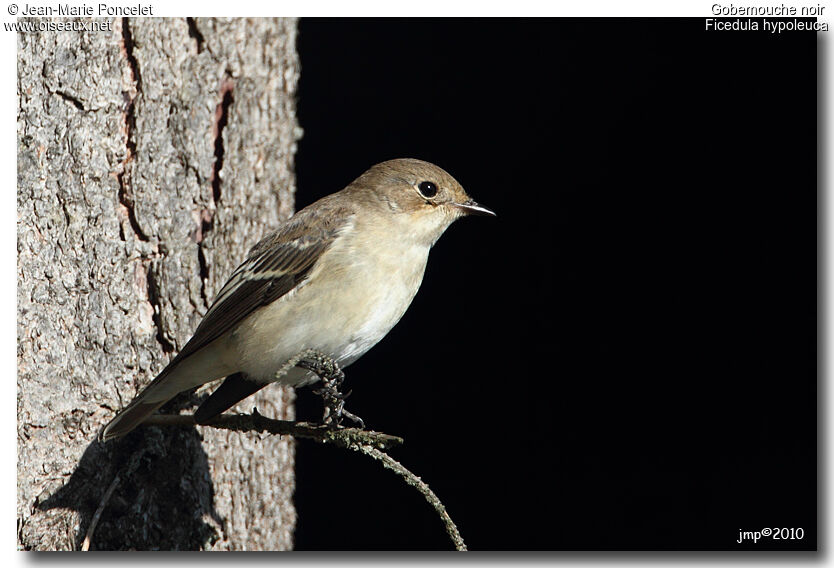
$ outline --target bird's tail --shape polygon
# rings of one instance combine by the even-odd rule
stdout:
[[[179,387],[175,384],[174,377],[168,367],[137,395],[131,403],[117,414],[99,433],[99,440],[103,442],[126,435],[138,426],[149,416],[172,398],[179,392]]]
[[[131,403],[115,416],[99,435],[101,441],[117,438],[129,433],[160,407],[181,392],[232,374],[234,370],[225,364],[221,357],[222,350],[214,349],[202,349],[189,355],[183,360],[179,354],[144,390],[142,390]]]
[[[147,402],[137,399],[124,409],[117,414],[106,426],[99,435],[99,439],[103,442],[126,435],[134,429],[167,401],[157,402]]]

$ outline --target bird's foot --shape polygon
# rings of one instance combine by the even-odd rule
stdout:
[[[319,351],[313,350],[308,350],[296,365],[312,372],[322,380],[322,387],[313,391],[322,398],[324,405],[324,411],[322,423],[334,428],[340,426],[342,419],[347,418],[358,424],[360,428],[364,429],[364,421],[354,414],[345,409],[345,400],[351,393],[344,394],[339,390],[345,379],[345,375],[335,360]]]
[[[357,424],[360,429],[365,430],[365,424],[362,418],[350,412],[343,408],[342,409],[342,415]]]

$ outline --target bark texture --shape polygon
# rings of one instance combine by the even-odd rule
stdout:
[[[295,20],[115,19],[107,32],[23,32],[18,39],[18,543],[24,549],[59,550],[79,548],[107,489],[117,480],[93,533],[91,549],[290,549],[295,520],[293,504],[293,447],[291,439],[211,430],[142,427],[122,440],[104,445],[94,441],[99,428],[159,372],[191,335],[213,297],[251,245],[293,211],[294,187],[292,164],[299,131],[295,116],[295,92],[299,71]],[[292,394],[273,385],[239,408],[281,419],[293,419]],[[193,407],[205,391],[176,398],[164,411]]]

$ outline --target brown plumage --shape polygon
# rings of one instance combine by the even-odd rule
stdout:
[[[125,435],[177,393],[226,376],[226,381],[197,412],[198,421],[205,421],[275,380],[275,374],[290,358],[310,347],[328,354],[343,367],[349,365],[379,341],[397,323],[418,290],[431,246],[454,220],[465,214],[494,214],[471,200],[460,185],[448,173],[429,162],[403,158],[374,165],[342,191],[323,198],[299,212],[252,248],[247,258],[229,278],[192,337],[165,369],[101,431],[104,440]],[[277,380],[297,387],[315,381],[316,377],[297,367]]]

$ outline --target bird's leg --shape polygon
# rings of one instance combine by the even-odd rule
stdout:
[[[338,426],[343,416],[353,421],[364,429],[364,423],[362,419],[348,411],[344,408],[345,400],[350,393],[342,394],[340,388],[344,381],[345,375],[337,363],[330,357],[319,351],[311,349],[304,352],[295,366],[314,372],[321,380],[324,385],[319,389],[312,391],[317,395],[321,396],[325,407],[322,422],[332,426]]]

